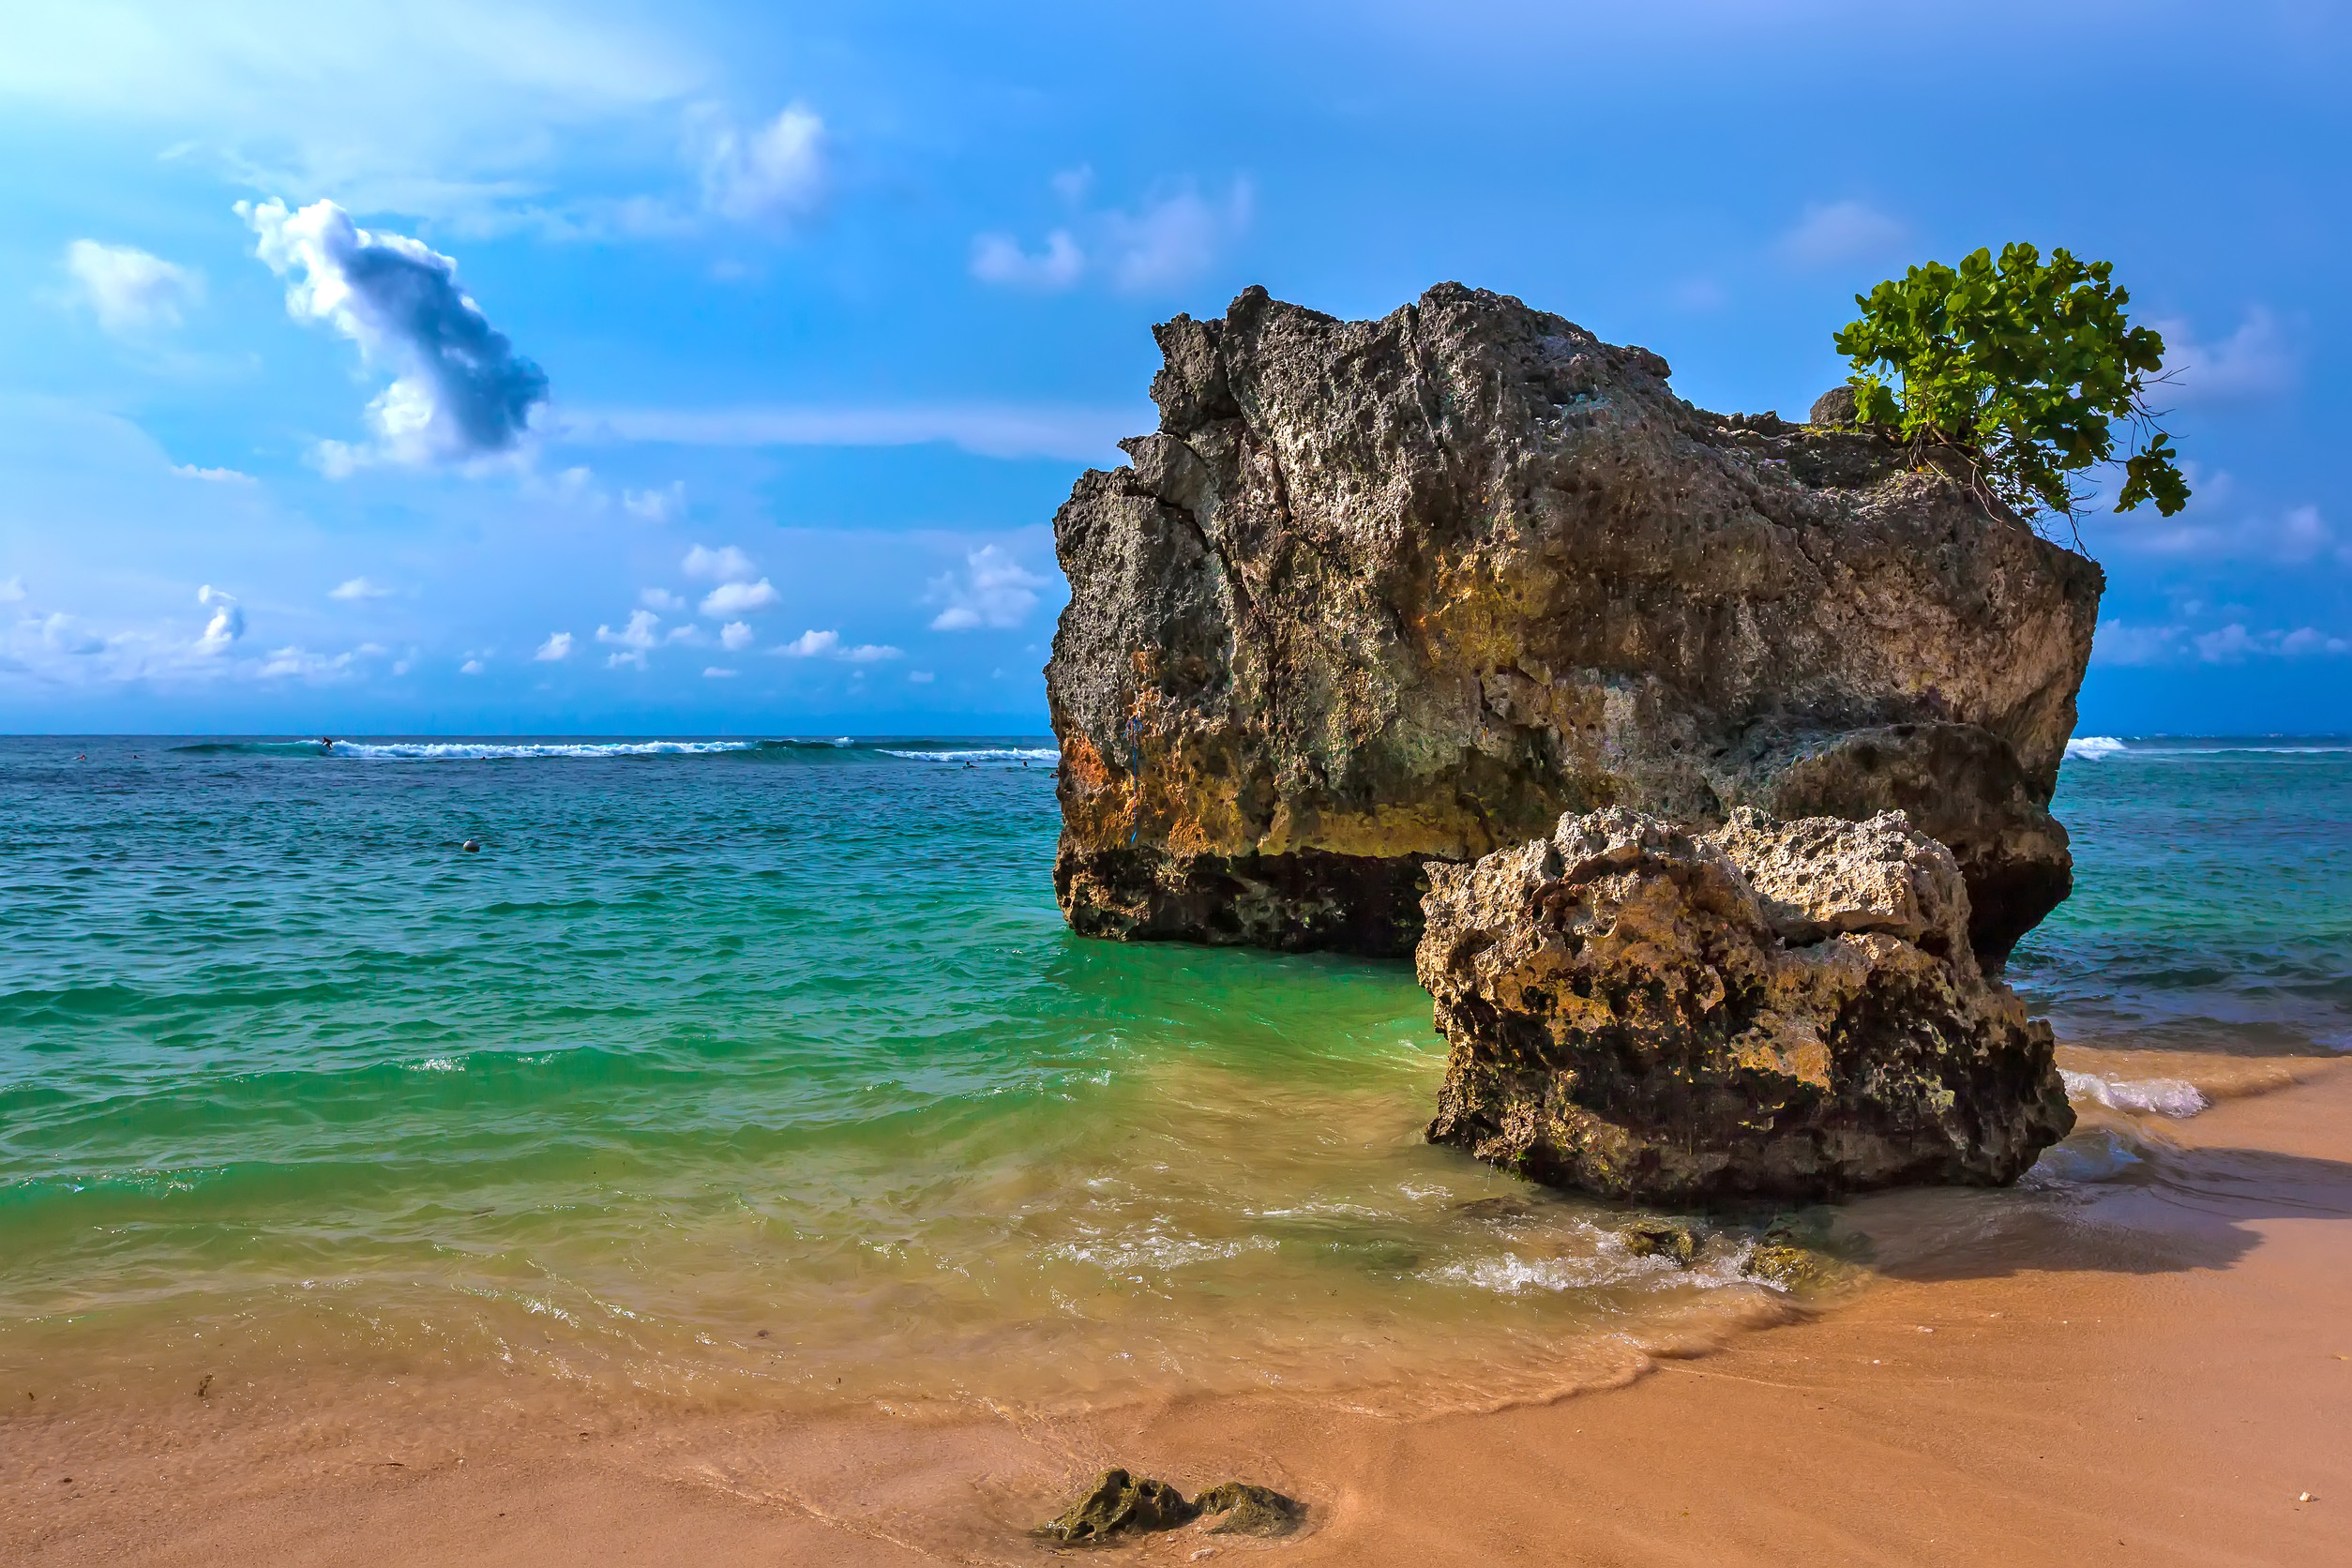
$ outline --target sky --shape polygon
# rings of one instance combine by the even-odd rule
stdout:
[[[1217,313],[1249,283],[1339,316],[1380,316],[1444,279],[1500,290],[1669,359],[1681,395],[1717,411],[1799,414],[1847,371],[1830,343],[1860,291],[1914,263],[2019,239],[2104,259],[2171,348],[2160,401],[2196,492],[2184,515],[2098,515],[2082,531],[2109,580],[2083,706],[2083,733],[2352,731],[2352,484],[2343,459],[2352,173],[2352,14],[2338,4],[1805,3],[1128,5],[607,3],[0,0],[0,731],[214,733],[1038,733],[1046,727],[1041,669],[1063,598],[1049,521],[1074,477],[1151,426],[1152,323]]]

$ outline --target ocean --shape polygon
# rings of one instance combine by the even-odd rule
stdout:
[[[316,1383],[475,1381],[508,1399],[762,1409],[912,1399],[1061,1409],[1147,1391],[1285,1391],[1380,1411],[1486,1408],[1623,1379],[1644,1357],[1694,1350],[1808,1305],[1741,1273],[1759,1215],[1721,1215],[1694,1268],[1628,1251],[1617,1210],[1531,1187],[1421,1141],[1445,1058],[1408,965],[1075,940],[1053,906],[1054,751],[1045,739],[345,741],[29,737],[0,745],[0,1388],[95,1407],[211,1388],[291,1402]],[[2271,1062],[2352,1050],[2352,744],[2094,738],[2072,747],[2055,808],[2075,837],[2077,893],[2019,948],[2010,978],[2058,1028],[2086,1125],[2016,1189],[1896,1205],[1911,1255],[2067,1192],[2162,1168],[2161,1123],[2204,1105],[2165,1055]],[[1841,1211],[1814,1217],[1825,1235],[1867,1225]]]

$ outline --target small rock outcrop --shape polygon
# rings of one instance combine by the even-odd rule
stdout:
[[[1179,1529],[1203,1517],[1215,1518],[1205,1533],[1274,1537],[1291,1533],[1306,1513],[1302,1503],[1268,1487],[1236,1481],[1216,1485],[1189,1502],[1176,1487],[1157,1479],[1133,1477],[1124,1468],[1103,1471],[1091,1489],[1056,1518],[1037,1528],[1036,1535],[1065,1544],[1103,1544],[1118,1538]]]
[[[1460,867],[1432,866],[1416,969],[1453,1051],[1430,1137],[1546,1184],[1651,1202],[1685,1205],[1752,1197],[1824,1198],[1902,1184],[2006,1184],[2073,1126],[2047,1025],[2028,1018],[2014,993],[1983,973],[1968,942],[1968,894],[1952,852],[1897,814],[1778,822],[1741,807],[1717,832],[1696,834],[1617,807],[1560,820],[1553,835]]]
[[[1992,965],[2070,889],[2067,836],[2047,811],[2089,648],[2103,578],[2093,562],[2051,543],[1851,417],[1851,399],[1826,400],[1820,425],[1702,412],[1672,393],[1666,362],[1503,295],[1445,283],[1380,321],[1346,322],[1248,290],[1216,321],[1180,316],[1159,327],[1158,431],[1124,442],[1132,467],[1084,474],[1055,519],[1057,550],[1072,589],[1047,671],[1051,720],[1063,748],[1057,894],[1079,933],[1408,955],[1419,935],[1425,862],[1464,862],[1545,832],[1560,813],[1621,805],[1707,829],[1745,805],[1786,818],[1900,811],[1951,848],[1968,884],[1972,945]]]

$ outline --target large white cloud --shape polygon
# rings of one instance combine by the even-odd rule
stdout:
[[[524,439],[533,409],[548,398],[548,378],[535,363],[516,354],[509,341],[458,286],[455,262],[410,236],[360,229],[335,202],[320,201],[294,212],[274,199],[237,206],[257,234],[257,255],[288,282],[287,308],[294,318],[326,324],[355,342],[369,364],[394,370],[395,379],[368,407],[378,444],[371,452],[331,444],[324,453],[332,473],[381,457],[402,462],[463,461],[512,451]]]
[[[131,337],[181,324],[183,308],[203,299],[204,290],[202,276],[136,247],[106,244],[89,239],[76,239],[66,247],[64,261],[77,301],[88,307],[101,329],[113,336]]]

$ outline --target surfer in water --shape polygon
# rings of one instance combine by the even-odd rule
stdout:
[[[322,737],[319,743],[322,748],[323,753],[330,753],[337,743],[333,737]]]

